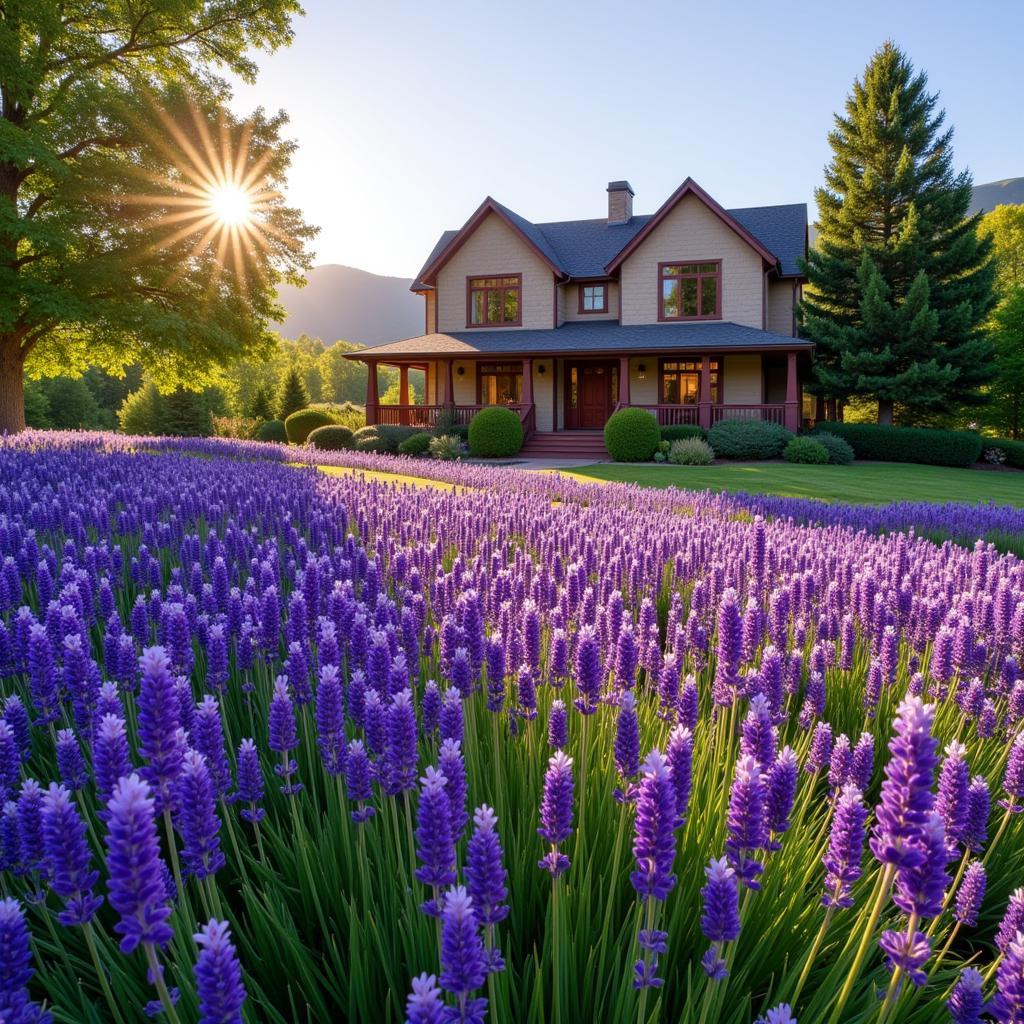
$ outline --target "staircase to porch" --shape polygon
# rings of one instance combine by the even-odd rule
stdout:
[[[569,430],[553,432],[531,432],[518,456],[522,458],[539,459],[562,459],[602,461],[609,459],[604,443],[603,432],[598,430]]]

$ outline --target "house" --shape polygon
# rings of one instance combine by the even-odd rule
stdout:
[[[630,406],[648,408],[662,424],[698,424],[707,428],[725,418],[764,418],[796,430],[814,410],[803,408],[801,381],[809,371],[811,343],[797,337],[795,311],[805,281],[798,264],[808,245],[806,204],[726,210],[689,177],[652,215],[633,213],[633,190],[627,181],[610,182],[606,218],[535,224],[488,197],[461,228],[443,233],[411,287],[424,298],[424,334],[351,354],[368,365],[367,423],[433,425],[443,413],[464,424],[484,405],[505,404],[521,416],[531,452],[601,454],[600,430],[615,409]],[[399,368],[402,400],[397,406],[380,404],[376,368],[382,364]],[[425,371],[425,405],[409,404],[408,370]]]

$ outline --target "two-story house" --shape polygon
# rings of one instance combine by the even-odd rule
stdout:
[[[652,215],[633,214],[633,190],[625,180],[609,183],[606,218],[534,224],[488,197],[461,228],[443,233],[411,288],[424,297],[424,334],[350,355],[368,364],[367,423],[433,425],[443,409],[465,424],[483,406],[503,403],[519,411],[533,450],[573,454],[573,440],[601,447],[595,434],[617,407],[637,406],[649,409],[662,424],[698,424],[707,427],[724,418],[751,417],[770,419],[796,430],[803,416],[800,381],[809,363],[811,344],[796,337],[795,308],[805,281],[797,264],[807,246],[807,216],[805,204],[726,210],[689,178]],[[380,404],[376,368],[381,364],[400,368],[401,404]],[[409,405],[408,370],[425,371],[426,405]]]

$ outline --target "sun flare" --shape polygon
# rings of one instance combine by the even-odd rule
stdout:
[[[210,211],[222,225],[235,227],[251,223],[253,216],[253,195],[246,189],[235,184],[229,183],[217,186],[210,190],[207,199]]]

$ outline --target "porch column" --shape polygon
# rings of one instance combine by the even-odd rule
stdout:
[[[409,367],[403,363],[400,367],[400,403],[402,407],[400,410],[400,423],[403,425],[408,425],[409,419],[409,379],[408,375]]]
[[[618,405],[626,407],[630,406],[630,377],[629,356],[620,356],[619,365],[618,390]]]
[[[374,425],[377,421],[377,408],[379,403],[377,369],[377,360],[367,360],[367,367],[368,372],[365,411],[367,425]]]
[[[710,375],[710,356],[706,354],[702,356],[699,379],[698,412],[698,425],[706,430],[711,428],[711,398]]]
[[[794,433],[798,431],[800,424],[797,367],[797,354],[794,350],[787,353],[787,386],[784,416],[784,424],[786,428]]]
[[[532,372],[532,359],[525,357],[522,361],[522,385],[521,404],[527,407],[534,404]]]
[[[825,399],[821,396],[817,396],[815,404],[815,423],[824,421],[826,418],[826,404]]]
[[[453,363],[453,359],[448,359],[444,361],[444,376],[443,405],[454,405]]]

